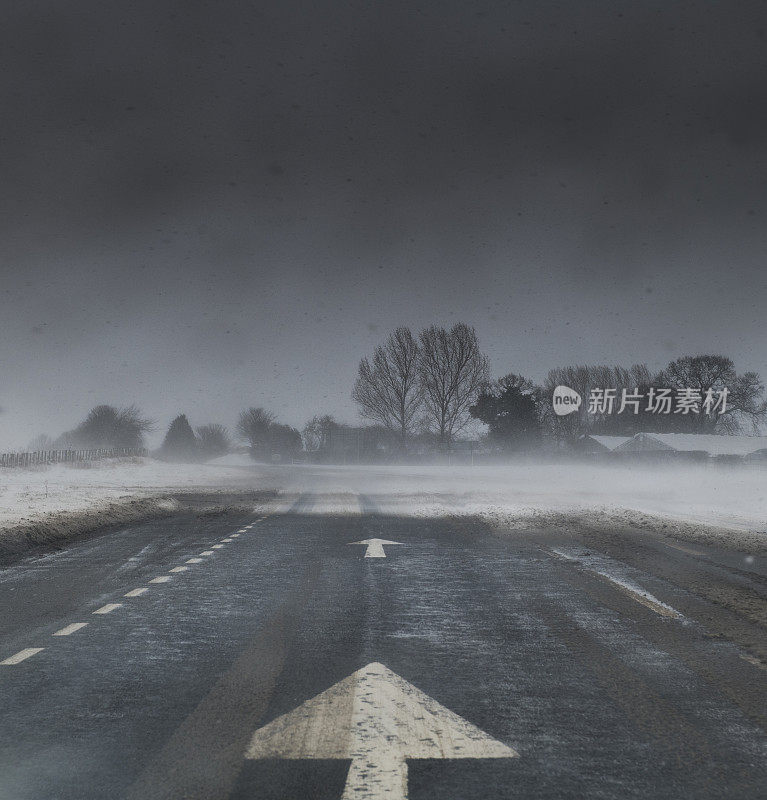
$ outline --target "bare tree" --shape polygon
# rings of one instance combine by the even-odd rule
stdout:
[[[27,446],[27,450],[30,452],[43,451],[47,451],[55,449],[55,439],[48,434],[42,433],[31,440]]]
[[[457,323],[450,331],[432,326],[421,332],[418,365],[419,378],[427,414],[438,435],[440,447],[449,447],[455,435],[465,426],[469,419],[469,408],[475,401],[482,386],[487,383],[489,376],[488,361],[480,350],[475,330],[463,323]]]
[[[728,391],[725,413],[715,415],[703,413],[687,416],[686,422],[694,426],[695,432],[711,432],[715,430],[725,433],[736,433],[746,426],[756,432],[767,417],[767,402],[763,400],[765,390],[759,375],[753,371],[737,375],[732,359],[719,355],[684,356],[671,362],[662,373],[662,381],[671,388],[678,391],[687,388],[695,390],[703,397],[708,392]]]
[[[239,437],[249,443],[252,456],[268,456],[270,441],[269,431],[275,420],[274,415],[262,408],[251,407],[240,414],[236,427],[236,431]]]
[[[417,412],[421,404],[422,394],[418,378],[418,361],[419,347],[408,327],[398,327],[387,339],[383,345],[376,347],[371,363],[366,357],[359,363],[358,374],[351,396],[359,406],[362,416],[381,423],[385,427],[398,433],[400,438],[400,446],[404,449],[407,436],[411,430]]]
[[[210,424],[201,426],[196,429],[196,433],[199,441],[199,449],[202,456],[207,459],[225,455],[230,450],[231,442],[226,427],[220,424]]]
[[[153,429],[154,423],[143,416],[137,406],[133,405],[121,409],[107,405],[99,405],[90,410],[86,418],[70,435],[78,447],[93,448],[138,448],[143,446],[145,433]]]
[[[640,414],[592,413],[588,411],[591,391],[598,388],[615,390],[616,398],[620,399],[623,388],[628,392],[639,391],[644,397],[651,386],[661,387],[660,379],[652,374],[645,364],[635,364],[628,368],[617,365],[576,365],[556,368],[549,371],[542,391],[547,401],[539,406],[544,426],[557,441],[573,444],[580,435],[594,433],[631,436],[636,432],[658,430],[666,421],[659,416],[647,413],[644,406]],[[582,404],[579,410],[567,416],[558,417],[554,414],[551,402],[553,391],[557,385],[564,385],[576,391],[582,397]]]
[[[339,426],[332,416],[328,415],[320,416],[315,415],[303,428],[302,435],[305,450],[310,453],[323,454],[329,451],[331,443],[333,430],[337,429]]]

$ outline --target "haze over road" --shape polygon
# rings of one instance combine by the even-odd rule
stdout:
[[[758,557],[747,562],[735,551],[680,543],[635,527],[590,542],[559,527],[495,532],[476,517],[392,515],[388,496],[355,492],[354,472],[337,470],[330,481],[304,483],[265,505],[208,516],[186,512],[161,520],[105,532],[55,553],[27,560],[0,572],[0,799],[11,800],[322,798],[755,798],[764,793],[767,762],[767,674],[763,658],[767,564]]]

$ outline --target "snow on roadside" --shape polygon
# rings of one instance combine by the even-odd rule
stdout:
[[[551,464],[528,463],[491,467],[384,466],[344,467],[256,465],[246,456],[228,456],[208,464],[170,464],[148,459],[114,462],[96,462],[88,468],[58,465],[34,471],[0,470],[0,538],[4,530],[43,523],[62,513],[81,513],[185,491],[246,491],[274,489],[292,493],[339,494],[364,494],[381,513],[412,516],[477,515],[498,529],[511,530],[537,523],[557,526],[580,523],[612,526],[637,525],[675,535],[732,543],[721,531],[740,532],[740,539],[754,549],[767,548],[767,471],[763,467],[696,465],[649,465],[578,462]]]
[[[253,460],[248,454],[238,453],[231,453],[206,462],[205,466],[251,467],[249,468],[256,466]]]
[[[588,462],[570,462],[555,464],[526,463],[494,467],[378,467],[359,470],[349,482],[358,491],[379,495],[377,502],[397,513],[431,514],[442,506],[446,513],[492,515],[522,517],[541,512],[564,514],[603,512],[613,514],[643,514],[685,523],[715,526],[729,529],[767,533],[767,469],[761,466],[667,465],[648,465]]]
[[[250,473],[238,468],[209,467],[205,465],[171,464],[148,459],[131,460],[94,462],[84,467],[61,464],[35,470],[4,469],[0,471],[0,529],[37,522],[52,513],[77,512],[96,509],[107,504],[135,499],[153,498],[168,492],[200,488],[224,490],[232,488],[251,489],[265,487],[256,470]]]

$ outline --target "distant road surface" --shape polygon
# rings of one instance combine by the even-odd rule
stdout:
[[[767,673],[764,660],[767,582],[764,560],[745,561],[736,553],[676,543],[634,528],[591,543],[559,529],[498,533],[475,518],[387,516],[374,495],[302,491],[255,510],[202,517],[186,514],[104,533],[0,572],[0,794],[1,800],[210,800],[430,799],[583,798],[758,798],[767,796]]]

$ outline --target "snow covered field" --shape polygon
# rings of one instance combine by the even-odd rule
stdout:
[[[767,547],[767,470],[761,467],[665,466],[634,466],[591,463],[533,464],[493,467],[362,467],[262,466],[252,464],[246,456],[234,455],[203,465],[170,464],[147,459],[118,463],[98,462],[87,468],[59,465],[34,471],[8,470],[0,471],[0,532],[45,523],[73,514],[105,511],[136,501],[155,501],[171,494],[201,490],[215,492],[278,489],[289,493],[360,494],[368,496],[380,511],[406,515],[477,514],[498,527],[511,529],[540,520],[589,519],[596,522],[653,525],[689,532],[697,526],[738,531]]]
[[[85,468],[61,464],[35,470],[6,469],[0,472],[0,529],[37,521],[49,514],[92,510],[116,502],[154,497],[174,491],[202,488],[225,489],[229,487],[249,489],[254,487],[254,471],[252,465],[249,471],[234,467],[170,464],[149,459],[137,459],[124,462],[94,462]]]
[[[633,521],[655,516],[671,527],[678,523],[760,534],[767,546],[767,469],[761,466],[665,465],[638,465],[590,462],[556,464],[525,463],[511,466],[484,467],[369,467],[357,470],[341,467],[297,467],[283,470],[282,484],[294,491],[347,491],[371,495],[380,511],[403,514],[477,514],[500,526],[514,526],[545,515],[559,517],[563,515]]]

